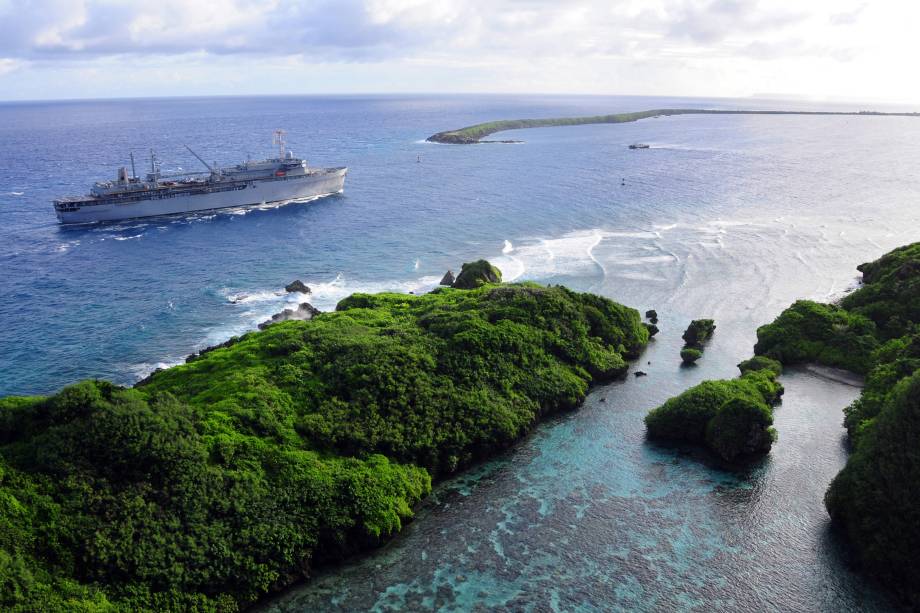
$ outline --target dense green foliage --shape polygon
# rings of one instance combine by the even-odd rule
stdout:
[[[502,275],[500,270],[485,260],[480,260],[470,263],[464,263],[460,272],[453,284],[452,287],[460,289],[474,289],[483,285],[493,283],[500,283],[502,280]]]
[[[920,608],[920,568],[916,563],[920,539],[920,356],[920,242],[896,249],[875,261],[858,266],[863,273],[863,285],[840,301],[839,306],[799,301],[782,313],[774,322],[759,329],[755,352],[787,364],[809,361],[845,368],[867,376],[860,398],[845,410],[845,422],[854,451],[846,466],[831,484],[825,502],[835,524],[848,535],[863,566],[905,596],[913,608]]]
[[[578,405],[591,383],[624,374],[626,357],[636,355],[649,338],[637,312],[597,296],[532,285],[490,286],[468,291],[445,288],[423,296],[394,294],[354,295],[313,320],[281,322],[194,357],[185,364],[157,373],[132,390],[101,382],[82,382],[48,398],[0,399],[0,610],[232,611],[309,572],[311,565],[374,544],[399,530],[415,504],[430,491],[431,479],[511,444],[544,414]]]
[[[771,407],[761,402],[752,401],[744,398],[733,398],[722,405],[707,425],[705,439],[707,446],[723,458],[730,461],[739,457],[768,452],[775,439],[775,431],[772,427],[773,419]]]
[[[836,306],[801,299],[785,310],[775,321],[756,330],[758,340],[754,349],[756,354],[772,358],[784,364],[814,362],[847,369],[859,373],[866,373],[871,366],[871,354],[878,346],[876,325],[869,319]]]
[[[898,383],[893,389],[884,407],[873,421],[872,427],[862,434],[859,442],[844,468],[833,481],[824,500],[834,523],[841,527],[856,548],[862,565],[901,593],[914,608],[920,608],[920,566],[916,563],[920,544],[920,419],[920,369]]]
[[[702,357],[703,353],[699,349],[691,347],[686,347],[680,350],[680,356],[684,364],[693,364]]]
[[[857,291],[845,297],[841,302],[841,306],[851,312],[865,316],[875,323],[883,339],[889,339],[903,336],[917,329],[917,325],[920,320],[920,243],[915,243],[894,250],[876,261],[860,265],[858,269],[863,273],[863,286]]]
[[[873,418],[880,413],[887,402],[891,392],[899,381],[911,375],[920,368],[920,333],[916,333],[904,337],[888,341],[873,353],[872,360],[874,365],[867,375],[861,396],[851,405],[845,409],[845,424],[852,441],[856,444],[860,435],[868,426]]]
[[[783,371],[782,365],[779,361],[763,356],[755,356],[747,360],[743,361],[737,365],[742,375],[748,372],[767,369],[771,371],[777,376],[781,375]]]
[[[683,334],[682,338],[685,342],[685,347],[700,349],[711,337],[716,327],[713,319],[699,319],[697,320],[692,320],[688,327]]]
[[[9,575],[0,575],[0,605],[15,610],[64,610],[60,600],[69,592],[113,600],[123,610],[231,610],[299,574],[315,551],[330,556],[395,532],[411,513],[411,506],[430,490],[430,476],[420,468],[392,463],[380,454],[354,458],[324,456],[299,445],[265,438],[219,412],[198,411],[166,393],[147,394],[101,382],[83,382],[38,402],[1,401],[3,454],[7,467],[0,494],[4,501],[0,522],[17,526],[19,532],[0,546],[11,562]]]
[[[772,405],[778,401],[782,393],[782,388],[771,369],[748,371],[737,379],[727,380],[705,381],[668,400],[647,414],[645,421],[650,438],[704,444],[726,460],[733,460],[742,455],[768,451],[775,437],[772,428]]]

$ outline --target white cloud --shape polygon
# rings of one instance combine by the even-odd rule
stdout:
[[[19,69],[25,65],[25,62],[16,59],[8,58],[0,58],[0,76],[1,76]]]
[[[333,83],[340,91],[510,91],[722,95],[746,95],[754,92],[777,91],[826,96],[860,97],[860,92],[889,98],[920,101],[920,89],[902,76],[895,64],[920,53],[920,43],[913,31],[920,8],[893,0],[868,3],[861,0],[569,0],[159,0],[0,0],[0,67],[0,99],[42,90],[36,83],[53,72],[59,87],[79,82],[78,76],[92,69],[100,95],[146,95],[142,83],[153,74],[190,75],[196,91],[168,91],[164,94],[267,93],[298,86],[299,92],[324,91]],[[104,68],[129,63],[131,75],[109,80]],[[319,82],[313,76],[319,74],[336,77]],[[288,78],[276,77],[283,66]]]

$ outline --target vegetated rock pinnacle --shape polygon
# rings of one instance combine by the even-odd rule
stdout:
[[[692,321],[682,336],[682,338],[685,342],[687,347],[700,348],[712,335],[716,327],[713,319],[699,319]]]
[[[502,283],[502,277],[501,271],[486,260],[480,260],[470,263],[464,263],[460,273],[452,285],[453,288],[464,289],[474,289],[488,283]]]

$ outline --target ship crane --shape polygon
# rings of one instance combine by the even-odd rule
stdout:
[[[211,173],[218,174],[214,167],[210,165],[201,157],[193,150],[187,145],[184,145],[188,151],[202,163]]]

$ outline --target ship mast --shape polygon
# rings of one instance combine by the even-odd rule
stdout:
[[[135,165],[135,161],[134,157],[133,152],[130,152],[130,156],[132,171],[132,179],[136,179],[137,178]]]
[[[281,129],[276,129],[273,133],[273,145],[277,145],[279,148],[279,159],[281,160],[285,159],[286,154],[284,137],[285,131]]]
[[[158,186],[159,176],[159,171],[155,153],[152,147],[150,150],[151,176],[155,186]]]

